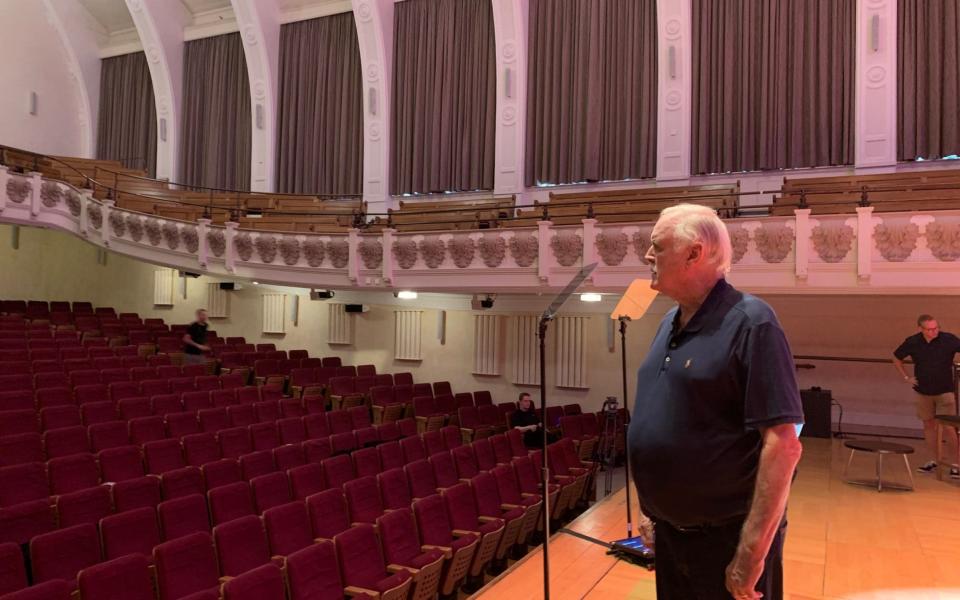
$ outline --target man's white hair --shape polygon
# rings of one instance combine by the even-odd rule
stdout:
[[[672,224],[672,230],[675,238],[688,244],[699,242],[703,245],[705,255],[710,264],[716,265],[717,274],[722,276],[728,273],[731,267],[732,255],[732,248],[729,233],[725,224],[718,216],[714,209],[705,206],[686,203],[669,207],[661,211],[660,218],[665,224]]]

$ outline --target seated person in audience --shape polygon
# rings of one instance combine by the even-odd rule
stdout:
[[[518,402],[518,409],[511,414],[510,421],[511,427],[523,432],[524,445],[529,448],[539,448],[543,446],[542,434],[540,431],[542,424],[535,411],[533,403],[530,394],[525,392],[520,394]],[[552,434],[548,433],[548,442],[552,442],[556,439]]]
[[[182,338],[184,345],[184,364],[205,364],[206,360],[203,353],[211,349],[206,345],[207,329],[207,311],[199,308],[196,312],[196,320],[189,327],[186,334]]]

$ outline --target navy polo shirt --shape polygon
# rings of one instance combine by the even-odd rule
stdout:
[[[679,331],[679,310],[675,307],[663,318],[648,355],[639,369],[636,400],[628,433],[628,444],[633,475],[643,511],[655,520],[663,520],[680,527],[719,523],[748,513],[753,495],[761,448],[760,428],[787,423],[803,423],[803,414],[791,351],[773,309],[760,299],[739,291],[720,279],[686,327]]]
[[[955,354],[960,352],[960,338],[950,333],[940,332],[938,336],[928,343],[920,332],[907,338],[894,352],[894,356],[901,360],[910,357],[915,363],[914,374],[918,382],[914,389],[919,393],[927,395],[936,395],[950,393],[954,391],[953,376],[953,362]]]

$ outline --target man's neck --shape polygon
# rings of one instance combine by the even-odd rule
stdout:
[[[718,281],[717,279],[707,278],[707,279],[692,282],[688,287],[689,293],[680,298],[676,299],[679,306],[680,324],[681,328],[685,327],[697,312]]]

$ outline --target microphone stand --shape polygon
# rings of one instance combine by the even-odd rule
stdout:
[[[543,504],[542,512],[544,536],[543,545],[543,580],[544,600],[549,600],[549,543],[550,533],[549,472],[547,452],[548,446],[548,434],[546,424],[546,346],[545,342],[548,323],[554,319],[559,309],[569,297],[592,272],[596,267],[598,263],[593,263],[583,266],[580,270],[542,314],[538,324],[540,385],[540,402],[542,425],[542,467],[541,480]]]
[[[624,409],[629,415],[628,402],[627,370],[626,361],[626,325],[630,318],[622,315],[618,317],[621,342],[622,384]],[[630,466],[630,454],[625,440],[625,484],[627,519],[627,538],[633,538],[632,511],[631,503],[630,486],[631,475]],[[620,433],[615,431],[614,448],[616,448],[616,439]],[[624,438],[626,438],[626,421],[625,423]]]
[[[540,399],[541,417],[543,421],[542,429],[542,444],[543,460],[541,478],[543,507],[542,512],[544,537],[543,544],[543,581],[544,599],[548,600],[550,596],[549,554],[550,520],[549,482],[549,475],[547,455],[548,443],[548,436],[546,424],[546,409],[545,342],[548,323],[553,319],[555,315],[544,313],[539,322],[538,329],[540,360]]]

